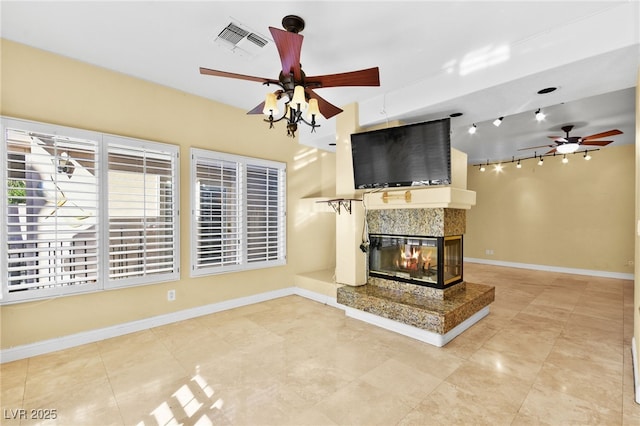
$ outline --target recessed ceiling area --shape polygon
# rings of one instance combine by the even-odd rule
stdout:
[[[640,3],[633,1],[556,2],[396,1],[365,2],[359,1],[332,2],[320,1],[272,2],[221,1],[135,2],[119,1],[45,2],[2,1],[1,37],[240,108],[239,114],[251,110],[263,100],[267,90],[260,83],[199,75],[199,66],[276,79],[281,65],[268,26],[280,28],[283,16],[294,14],[306,20],[301,62],[306,72],[321,75],[375,67],[380,67],[380,87],[344,87],[319,89],[317,93],[338,107],[358,102],[361,127],[399,120],[408,123],[444,118],[457,111],[464,115],[452,119],[452,145],[468,154],[469,163],[512,159],[520,148],[544,144],[566,124],[574,125],[574,133],[587,135],[619,128],[624,134],[613,137],[615,145],[635,142],[635,94],[640,55]],[[247,28],[268,42],[262,47],[247,44],[249,53],[222,45],[217,36],[232,22]],[[314,135],[302,126],[299,131],[299,143],[330,151],[335,150],[335,118],[322,122]],[[537,123],[533,112],[540,107],[546,114],[546,120]],[[475,122],[478,131],[470,136],[466,129]],[[505,117],[500,128],[491,124],[497,117]],[[546,87],[557,87],[552,93],[537,94]],[[292,143],[281,128],[282,137],[284,143]]]

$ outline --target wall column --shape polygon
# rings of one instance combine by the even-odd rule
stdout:
[[[367,277],[366,264],[366,254],[359,249],[362,242],[363,229],[365,218],[364,208],[361,202],[357,201],[351,203],[351,214],[343,209],[340,214],[336,214],[336,283],[358,286],[366,284]],[[350,135],[359,131],[358,104],[351,104],[343,108],[343,112],[337,116],[336,127],[336,198],[361,199],[363,194],[356,195],[353,177],[353,169],[351,151]]]

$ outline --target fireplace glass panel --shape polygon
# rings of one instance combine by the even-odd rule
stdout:
[[[444,285],[448,284],[460,279],[462,275],[462,240],[460,236],[453,237],[445,237],[444,242],[444,265],[443,269],[444,273]]]
[[[442,286],[462,281],[462,236],[450,237],[419,237],[384,235],[370,235],[369,265],[370,275],[375,276],[434,287]]]

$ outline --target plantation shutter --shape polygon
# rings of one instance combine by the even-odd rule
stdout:
[[[65,292],[83,291],[96,286],[98,279],[98,227],[100,219],[98,202],[99,182],[97,170],[98,158],[98,143],[94,140],[14,129],[6,127],[5,131],[7,211],[4,222],[7,238],[7,292],[16,300],[55,295]]]
[[[276,162],[197,149],[192,149],[192,275],[201,275],[281,265],[286,262],[286,171],[285,164]]]
[[[280,168],[255,165],[247,165],[247,193],[246,202],[247,234],[247,259],[250,263],[271,261],[283,259],[285,243],[284,234],[285,223],[284,186],[284,170]]]
[[[177,276],[178,265],[177,212],[176,184],[177,180],[177,149],[158,149],[159,143],[151,146],[116,140],[108,143],[108,210],[109,214],[108,231],[109,251],[108,276],[112,285],[124,284],[128,280],[138,281],[150,276],[157,281],[161,275],[167,275],[167,279]]]
[[[240,245],[242,229],[242,219],[240,205],[241,191],[240,166],[237,162],[200,157],[196,159],[196,175],[195,180],[196,190],[195,225],[196,223],[195,248],[196,252],[194,269],[216,268],[220,270],[231,269],[242,262],[242,253]]]

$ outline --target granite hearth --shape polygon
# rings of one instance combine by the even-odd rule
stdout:
[[[386,285],[379,279],[370,279],[365,286],[345,286],[337,289],[337,302],[345,306],[345,311],[348,316],[365,321],[436,346],[443,346],[489,313],[489,304],[495,300],[495,290],[493,286],[464,282],[455,286],[454,291],[442,298],[429,294],[434,289],[405,283],[395,286]],[[421,292],[428,288],[430,292]]]
[[[345,307],[346,315],[408,336],[436,346],[443,346],[484,317],[489,314],[489,306],[495,299],[495,290],[493,286],[464,281],[461,270],[461,279],[448,283],[444,281],[437,285],[412,283],[401,277],[402,272],[398,272],[398,280],[393,277],[368,276],[366,284],[359,286],[346,285],[337,289],[337,302]],[[384,234],[423,237],[443,237],[460,236],[464,233],[466,225],[466,211],[462,209],[438,208],[431,209],[417,208],[397,208],[368,210],[365,218],[370,234]],[[404,246],[399,245],[400,250],[404,250]],[[447,266],[438,264],[438,268]]]

